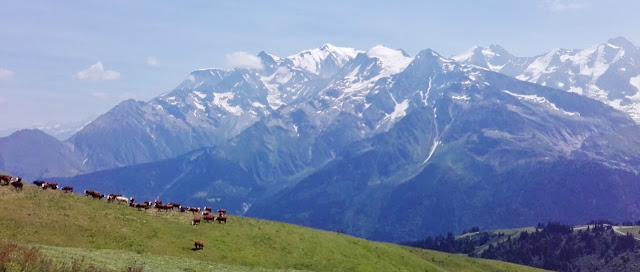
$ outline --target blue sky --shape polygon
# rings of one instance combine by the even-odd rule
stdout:
[[[148,100],[175,87],[194,69],[225,66],[225,55],[238,51],[257,53],[263,50],[275,55],[286,56],[327,43],[365,50],[379,44],[402,49],[413,55],[424,49],[430,48],[446,56],[460,53],[474,45],[499,44],[517,56],[531,56],[541,54],[555,48],[585,48],[618,36],[624,36],[636,45],[640,44],[640,20],[636,14],[640,7],[639,1],[556,0],[416,1],[291,1],[12,1],[0,0],[0,132],[45,125],[80,122],[100,115],[124,99]]]

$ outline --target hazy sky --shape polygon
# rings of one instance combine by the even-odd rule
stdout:
[[[240,1],[236,0],[180,1],[0,1],[0,131],[51,124],[76,122],[100,115],[124,99],[148,100],[175,87],[196,68],[225,67],[225,55],[238,51],[257,53],[263,50],[279,56],[286,56],[327,43],[365,50],[378,44],[403,49],[412,56],[423,49],[430,48],[446,56],[460,53],[474,45],[499,44],[517,56],[531,56],[540,54],[555,48],[585,48],[618,36],[624,36],[636,45],[640,44],[639,0],[565,0],[371,1]]]

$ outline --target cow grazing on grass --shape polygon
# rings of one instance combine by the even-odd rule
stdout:
[[[202,241],[199,240],[194,243],[195,249],[196,250],[205,248],[204,247],[204,245]]]
[[[86,196],[91,196],[92,198],[96,198],[100,199],[104,198],[104,194],[99,193],[101,192],[90,190],[85,190],[84,192]]]
[[[216,217],[213,215],[207,215],[203,217],[203,218],[206,223],[208,223],[212,221],[216,220]]]
[[[40,186],[43,188],[41,189],[45,190],[49,189],[56,190],[58,189],[58,184],[54,182],[46,182]]]
[[[8,186],[13,178],[11,176],[5,175],[0,175],[0,186]]]
[[[220,223],[224,222],[225,224],[227,223],[227,219],[226,216],[219,216],[217,217],[216,218],[216,222],[217,220],[219,224]]]
[[[186,210],[189,211],[193,213],[198,213],[202,210],[199,208],[197,208],[191,207]]]
[[[117,197],[122,197],[122,195],[120,194],[109,194],[107,197],[107,201],[110,202],[111,202],[115,201]]]
[[[149,209],[150,207],[150,206],[146,204],[148,203],[134,203],[132,201],[129,205],[132,207],[134,207],[138,209],[139,211],[143,209]]]
[[[125,197],[121,196],[117,196],[116,198],[115,196],[115,201],[117,201],[119,203],[124,203],[126,204],[130,201]]]
[[[23,189],[23,184],[21,180],[21,179],[18,180],[11,183],[11,184],[16,191],[22,191]]]
[[[72,193],[73,191],[73,187],[71,186],[65,186],[61,188],[62,191],[66,193]]]
[[[201,218],[197,217],[193,218],[193,219],[191,223],[193,225],[199,224],[201,222]]]
[[[173,203],[169,203],[170,206],[171,204],[173,208],[181,209],[181,207],[180,203],[172,202]]]
[[[173,206],[170,204],[156,204],[155,207],[159,210],[157,211],[163,210],[167,212],[168,212],[168,211],[173,209]]]
[[[40,181],[36,180],[38,181],[33,181],[32,183],[37,186],[40,187],[46,182],[44,181]]]

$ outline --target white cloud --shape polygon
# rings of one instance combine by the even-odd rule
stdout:
[[[556,12],[560,12],[568,10],[574,10],[583,8],[587,7],[589,3],[587,1],[583,0],[544,0],[542,7],[543,7],[552,11]]]
[[[156,57],[150,56],[148,58],[147,56],[146,65],[149,67],[156,67],[158,66],[158,62]]]
[[[0,80],[12,80],[14,77],[14,72],[10,70],[3,68],[0,67]]]
[[[79,80],[94,81],[111,80],[116,80],[120,78],[120,73],[116,71],[110,70],[105,70],[100,60],[97,63],[89,67],[90,68],[78,72],[72,77]]]
[[[240,51],[225,55],[226,63],[227,68],[236,68],[257,69],[262,69],[264,68],[260,58],[247,52],[242,52]]]

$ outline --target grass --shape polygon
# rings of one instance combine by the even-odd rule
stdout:
[[[43,191],[32,186],[25,186],[25,191],[17,193],[7,187],[0,187],[0,240],[12,241],[27,245],[37,245],[43,253],[58,261],[70,261],[77,257],[105,268],[119,270],[137,264],[143,264],[148,271],[209,271],[387,271],[543,271],[528,267],[404,247],[393,244],[373,242],[345,235],[276,222],[229,215],[228,224],[206,223],[192,227],[189,222],[193,216],[189,213],[145,211],[138,211],[125,205],[114,204],[57,191]],[[192,251],[194,240],[202,240],[205,244],[204,250]]]
[[[76,272],[84,271],[103,272],[112,272],[118,270],[111,270],[107,268],[98,267],[93,264],[88,264],[82,259],[74,259],[69,261],[67,257],[64,261],[57,260],[45,255],[41,250],[35,247],[25,246],[10,242],[2,241],[0,244],[0,271],[5,272],[11,272],[15,271],[26,272]],[[134,264],[123,269],[129,272],[140,271],[141,265]]]

